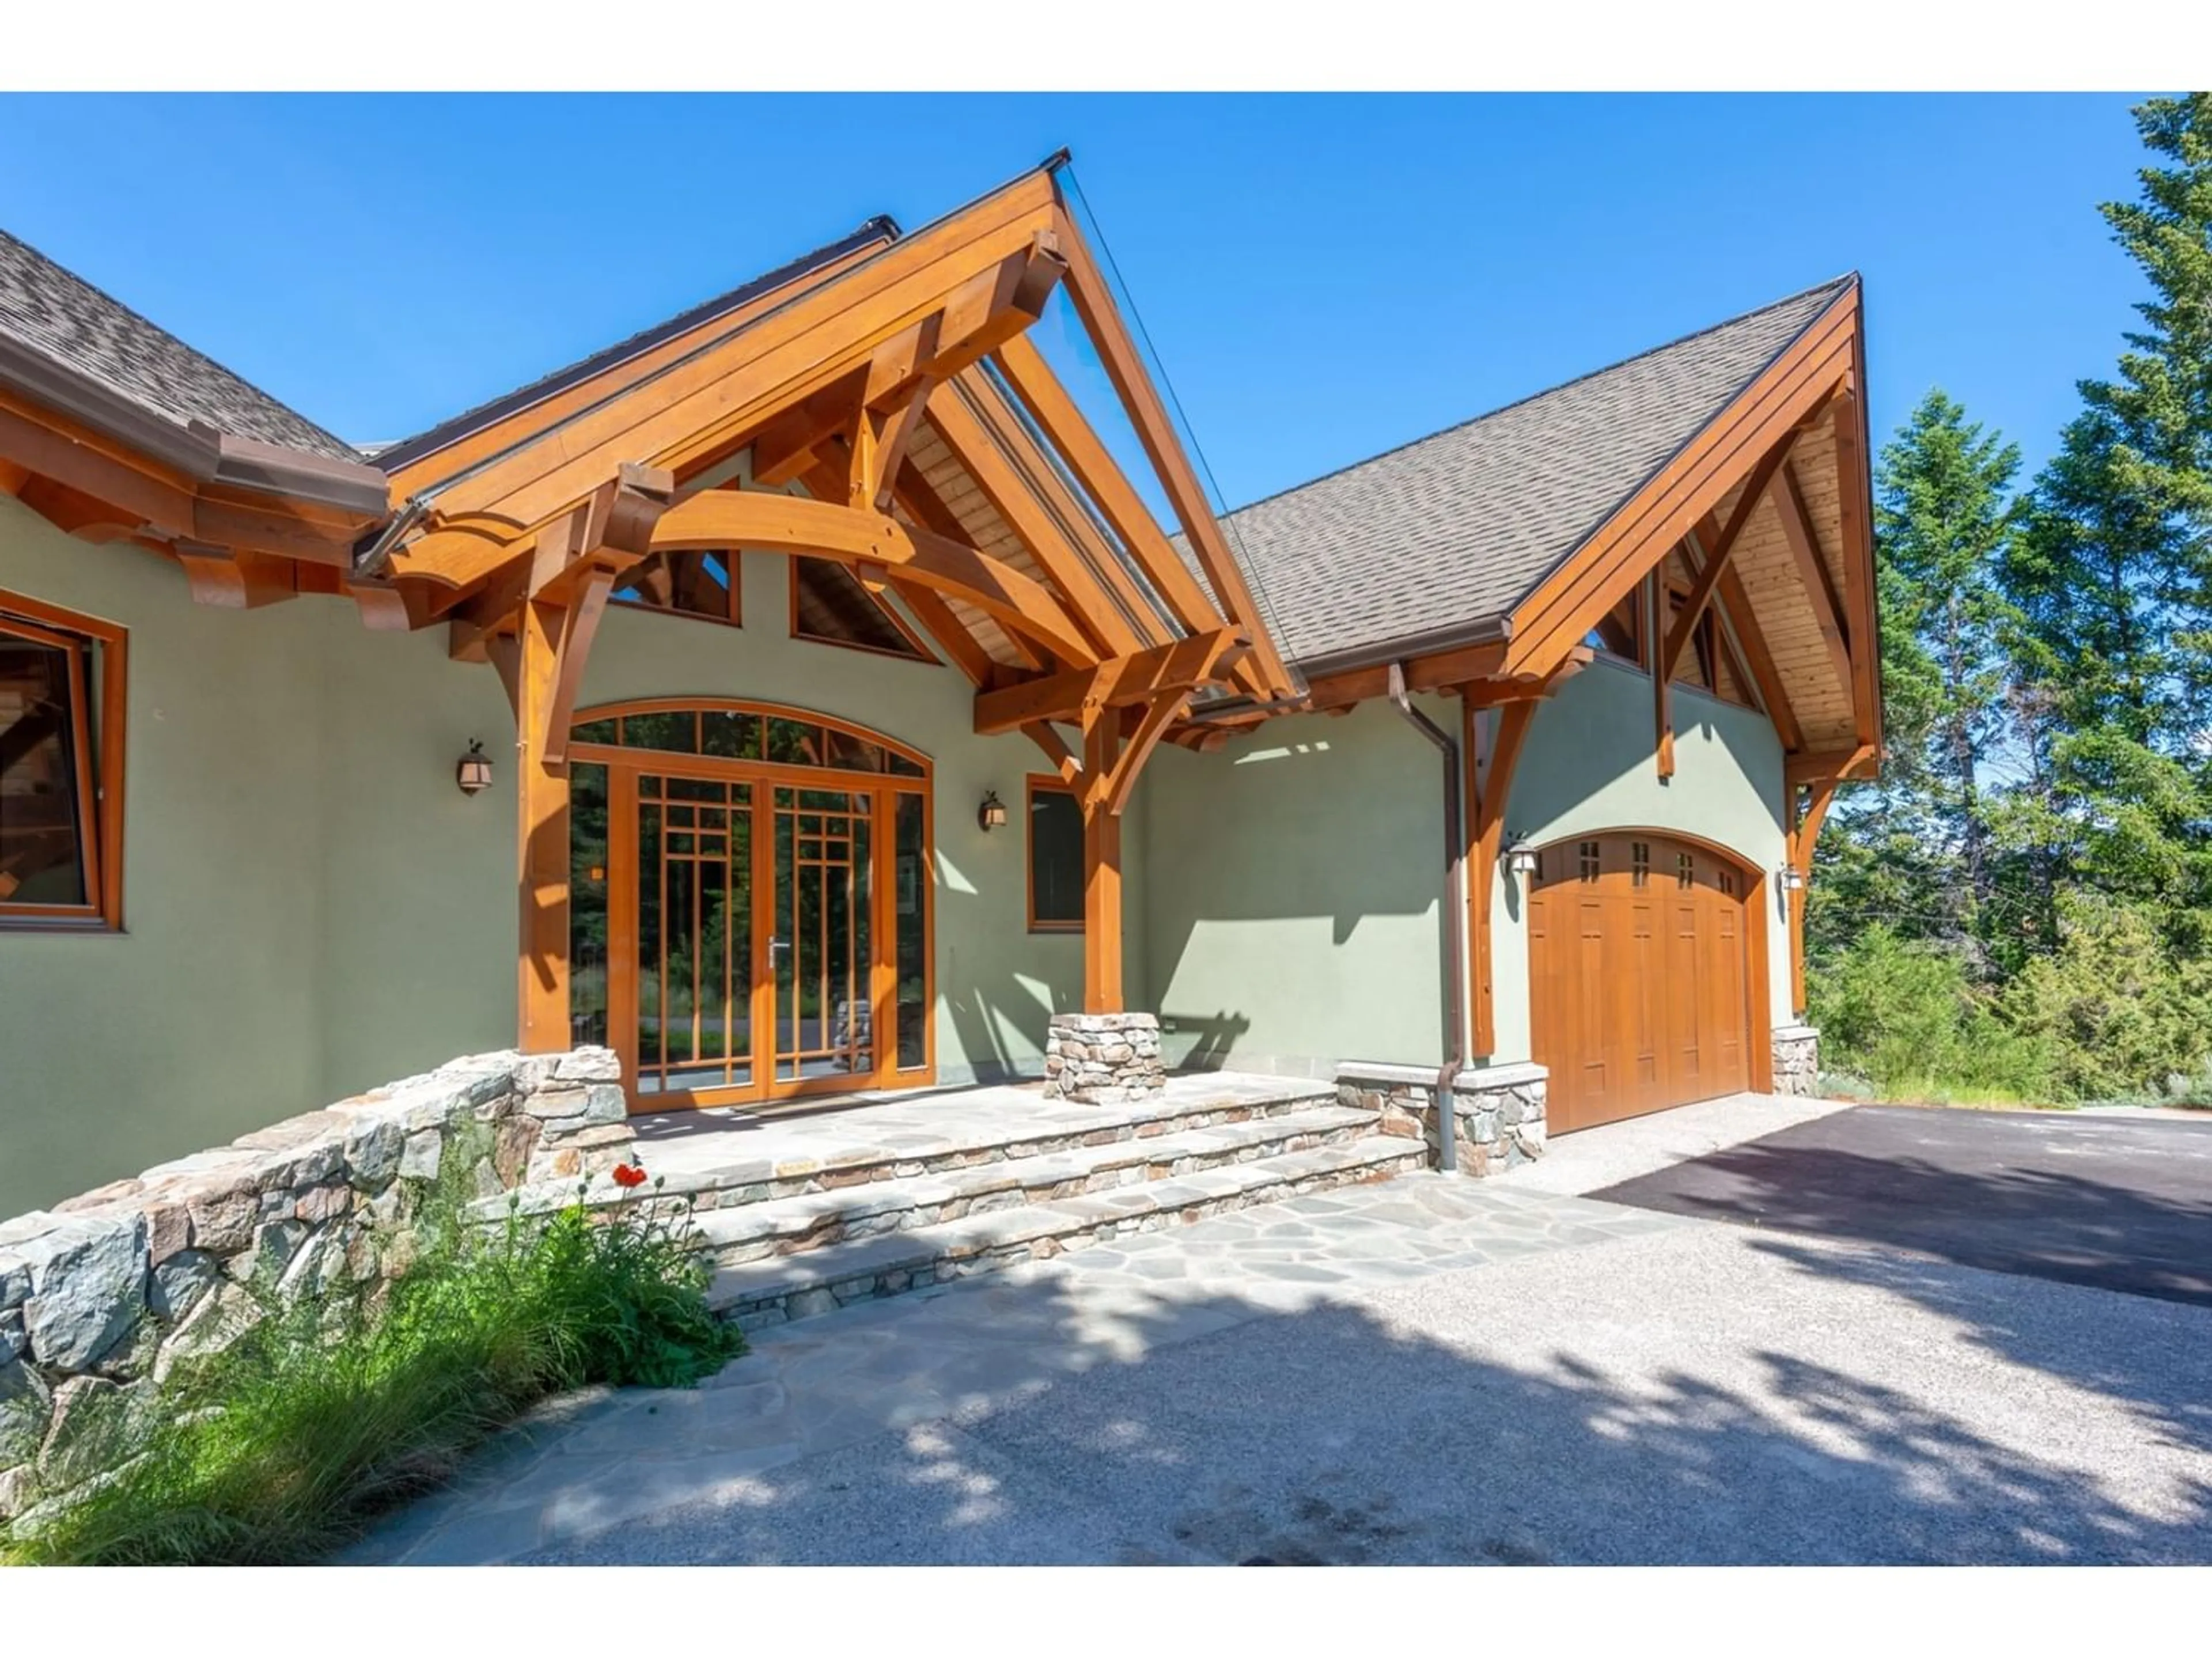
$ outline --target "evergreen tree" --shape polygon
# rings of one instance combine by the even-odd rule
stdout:
[[[2141,171],[2142,198],[2100,208],[2117,240],[2145,271],[2153,296],[2137,307],[2146,325],[2129,334],[2115,379],[2081,381],[2082,412],[2064,429],[2060,451],[2038,478],[2024,532],[2011,544],[2004,564],[2004,590],[2021,617],[2013,643],[2022,697],[2047,715],[2043,755],[2048,799],[2027,804],[2040,836],[2039,906],[2051,927],[2059,888],[2071,878],[2165,906],[2176,932],[2201,933],[2212,890],[2205,786],[2212,778],[2212,748],[2205,741],[2212,697],[2212,94],[2148,100],[2135,114],[2147,148],[2179,165]]]

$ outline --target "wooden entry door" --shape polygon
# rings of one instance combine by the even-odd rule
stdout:
[[[1542,850],[1528,900],[1532,1058],[1549,1068],[1547,1122],[1553,1132],[1564,1132],[1748,1089],[1753,1085],[1753,981],[1747,880],[1738,866],[1707,848],[1654,834],[1612,832],[1561,842]]]
[[[854,728],[735,703],[702,708],[653,703],[580,724],[572,742],[570,970],[574,1039],[616,1049],[635,1109],[758,1103],[863,1088],[913,1088],[933,1080],[931,861],[927,763]]]

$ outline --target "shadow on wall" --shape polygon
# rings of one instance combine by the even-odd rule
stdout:
[[[1229,1292],[1119,1304],[1108,1320],[1048,1275],[1024,1285],[966,1285],[902,1316],[896,1334],[863,1320],[770,1334],[763,1351],[935,1343],[944,1358],[900,1426],[813,1458],[763,1467],[757,1452],[627,1459],[620,1483],[562,1499],[569,1523],[592,1534],[532,1559],[645,1563],[1675,1564],[2179,1563],[2212,1556],[2212,1487],[2196,1476],[2207,1445],[2201,1422],[2115,1482],[1998,1439],[1917,1390],[1772,1348],[1751,1353],[1752,1378],[1735,1387],[1679,1370],[1613,1369],[1566,1351],[1512,1364],[1386,1322],[1356,1304],[1263,1307]],[[781,1392],[751,1358],[697,1395],[652,1397],[670,1446],[710,1446]],[[2062,1383],[2097,1389],[2136,1323],[2125,1297],[2115,1322],[2052,1322],[2046,1346],[2024,1358]],[[2165,1389],[2201,1398],[2212,1385],[2212,1361],[2179,1355]],[[1808,1256],[1806,1273],[1861,1272],[1864,1265]],[[1013,1404],[948,1419],[965,1400],[986,1395]]]
[[[1031,936],[1046,940],[1048,948],[1033,952],[1034,977],[1016,973],[1004,964],[1006,952],[967,949],[967,942],[1006,925],[1002,915],[963,887],[942,881],[933,888],[939,957],[936,991],[977,1083],[988,1084],[1043,1076],[1042,1052],[1050,1017],[1056,1011],[1081,1009],[1084,989],[1080,939],[1060,936]],[[1034,1050],[1018,1053],[1006,1040],[1010,1029],[1028,1036]],[[955,1062],[951,1055],[939,1054],[940,1076]],[[981,977],[976,977],[975,963],[985,963]]]

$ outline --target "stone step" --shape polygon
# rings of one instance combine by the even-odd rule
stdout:
[[[1370,1136],[1346,1143],[1327,1145],[1077,1196],[978,1213],[930,1225],[847,1239],[811,1250],[723,1268],[715,1274],[708,1297],[719,1314],[746,1328],[757,1328],[919,1287],[995,1271],[1016,1263],[1328,1188],[1382,1179],[1424,1168],[1426,1156],[1421,1144],[1400,1137]]]
[[[979,1214],[1195,1174],[1201,1170],[1360,1139],[1375,1133],[1376,1115],[1364,1109],[1330,1103],[1171,1133],[1110,1141],[1026,1158],[989,1162],[923,1175],[694,1212],[713,1263],[724,1267],[818,1249],[848,1239],[918,1228]]]
[[[1106,1106],[1033,1099],[1015,1111],[999,1107],[963,1121],[957,1097],[946,1097],[942,1105],[916,1108],[931,1115],[887,1129],[888,1113],[874,1107],[851,1114],[848,1122],[811,1125],[804,1138],[786,1136],[787,1155],[741,1155],[750,1135],[735,1132],[658,1141],[641,1136],[636,1152],[670,1196],[690,1195],[701,1212],[930,1175],[1281,1115],[1337,1103],[1334,1085],[1314,1080],[1241,1079],[1188,1079],[1148,1100]]]

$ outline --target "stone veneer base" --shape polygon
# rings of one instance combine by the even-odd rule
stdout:
[[[1117,1104],[1140,1101],[1158,1094],[1164,1082],[1159,1024],[1156,1015],[1140,1012],[1066,1013],[1052,1016],[1047,1032],[1045,1097],[1084,1103]]]
[[[1548,1073],[1543,1066],[1528,1063],[1462,1070],[1451,1090],[1458,1173],[1478,1177],[1500,1173],[1542,1156],[1547,1144],[1545,1116]],[[1377,1112],[1381,1133],[1422,1139],[1427,1147],[1431,1168],[1443,1166],[1436,1096],[1437,1069],[1372,1062],[1346,1062],[1337,1068],[1338,1095],[1341,1103]]]
[[[1775,1028],[1771,1034],[1772,1088],[1776,1094],[1808,1097],[1817,1092],[1819,1068],[1819,1033],[1817,1028],[1802,1024]]]

